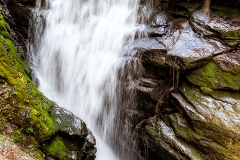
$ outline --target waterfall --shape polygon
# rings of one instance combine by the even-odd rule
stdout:
[[[29,55],[30,63],[37,86],[46,96],[54,101],[60,106],[66,108],[85,121],[87,125],[94,134],[97,139],[97,160],[135,159],[130,146],[129,128],[120,124],[119,119],[121,119],[120,109],[134,104],[134,84],[128,81],[134,80],[134,76],[128,75],[124,69],[128,65],[135,65],[134,52],[131,51],[130,46],[134,39],[135,33],[138,28],[136,25],[138,5],[138,0],[41,0],[37,0],[29,32]],[[126,80],[127,82],[120,82]]]

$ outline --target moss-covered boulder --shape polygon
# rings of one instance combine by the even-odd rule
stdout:
[[[24,70],[24,65],[16,53],[16,49],[7,35],[5,25],[3,18],[1,20],[1,27],[5,37],[1,35],[0,44],[1,53],[0,62],[0,76],[2,81],[1,85],[4,90],[4,94],[6,99],[2,100],[1,106],[9,106],[7,113],[16,123],[26,128],[30,127],[34,128],[33,134],[40,140],[44,140],[51,136],[55,134],[56,130],[54,124],[52,120],[49,116],[48,111],[52,104],[40,93],[30,79],[26,74]]]
[[[95,146],[95,140],[90,131],[88,131],[84,122],[65,109],[59,107],[53,102],[49,100],[40,92],[38,90],[26,73],[26,65],[17,54],[15,45],[11,41],[9,33],[7,32],[6,25],[1,14],[0,16],[0,96],[0,120],[1,126],[0,130],[2,134],[6,134],[13,139],[13,141],[20,144],[26,152],[38,159],[44,159],[48,157],[53,157],[61,159],[94,159],[96,151]],[[56,145],[62,148],[61,151],[56,150]],[[75,156],[73,156],[73,153],[77,153]]]
[[[226,91],[213,90],[208,88],[202,87],[200,88],[184,83],[180,89],[183,95],[179,94],[172,94],[179,102],[179,103],[186,114],[188,118],[180,116],[182,117],[170,115],[171,122],[177,135],[181,137],[186,141],[192,144],[197,145],[198,150],[202,151],[207,154],[208,159],[238,159],[240,151],[240,132],[239,134],[240,126],[240,98],[239,94]],[[205,147],[208,147],[207,151]],[[187,121],[189,117],[190,119]]]
[[[217,56],[210,62],[206,65],[194,71],[189,75],[187,77],[188,80],[192,83],[198,86],[205,87],[213,89],[223,89],[240,90],[240,80],[239,82],[240,76],[239,78],[240,72],[240,63],[239,58],[240,60],[240,53],[238,49],[237,51],[235,51]]]

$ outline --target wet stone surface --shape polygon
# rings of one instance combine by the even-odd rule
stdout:
[[[222,43],[218,40],[207,38],[203,38],[198,36],[192,29],[187,19],[176,19],[173,23],[168,32],[165,36],[160,37],[140,39],[134,43],[134,47],[139,53],[146,60],[159,66],[172,67],[185,70],[189,69],[196,68],[205,63],[215,55],[228,51],[230,48]]]
[[[150,14],[144,14],[143,22],[146,24],[143,35],[147,35],[147,37],[135,41],[133,47],[143,65],[140,71],[142,75],[138,80],[138,110],[131,109],[127,109],[126,112],[132,119],[140,140],[144,145],[142,153],[146,153],[145,159],[157,160],[190,159],[220,159],[239,160],[240,146],[240,92],[240,64],[239,60],[240,34],[240,12],[239,8],[240,4],[240,0],[231,0],[227,1],[221,0],[212,0],[209,14],[204,14],[202,9],[203,1],[200,0],[176,1],[170,4],[169,0],[165,1],[161,0],[149,1],[141,1],[141,4],[153,7],[148,11],[154,11]],[[96,151],[94,147],[95,139],[80,119],[73,117],[73,114],[61,108],[52,107],[49,111],[57,133],[51,136],[45,143],[46,148],[57,160],[60,150],[55,150],[54,146],[61,146],[66,152],[60,155],[72,159],[94,159]],[[24,36],[18,35],[22,40],[21,44],[25,44],[28,22],[30,11],[34,1],[28,0],[20,1],[10,0],[8,4],[18,26],[18,31]],[[18,102],[14,101],[10,103],[12,90],[7,91],[7,85],[0,85],[0,95],[1,109],[12,107],[6,103],[12,104],[16,108],[18,108]],[[21,124],[26,124],[22,121],[30,117],[29,107],[21,109],[18,115],[23,119],[16,120]],[[76,137],[83,140],[80,144],[73,143]],[[9,115],[8,120],[14,120],[13,116]],[[32,131],[31,127],[25,129]],[[0,83],[4,84],[6,79]],[[38,129],[32,132],[38,132]]]
[[[81,138],[86,137],[88,133],[88,131],[84,122],[79,118],[75,116],[69,111],[63,108],[57,107],[59,106],[54,105],[51,109],[51,111],[50,115],[53,120],[54,123],[57,129],[61,132],[68,133],[66,134],[77,136]]]
[[[214,89],[219,89],[236,90],[240,90],[239,73],[240,73],[239,62],[240,54],[239,50],[238,50],[224,54],[219,55],[214,58],[213,61],[202,67],[194,71],[189,75],[188,74],[187,78],[190,82],[194,84],[202,87],[206,87]]]
[[[202,13],[202,11],[197,11],[192,14],[192,21],[197,24],[201,26],[204,26],[205,30],[209,30],[206,32],[216,32],[215,36],[220,36],[228,45],[233,46],[237,46],[240,42],[240,18],[239,13],[240,13],[239,9],[235,8],[215,5],[211,6],[211,12],[210,16],[207,16]],[[200,27],[194,26],[198,28]]]
[[[191,1],[176,1],[173,7],[171,16],[166,18],[166,14],[156,14],[149,19],[145,32],[148,37],[136,40],[134,44],[134,49],[137,50],[137,55],[142,63],[140,82],[138,87],[139,103],[138,111],[132,111],[138,119],[134,121],[138,123],[136,130],[139,134],[140,140],[145,146],[144,151],[149,151],[147,157],[154,160],[161,159],[221,159],[238,160],[240,156],[240,93],[240,66],[239,35],[240,27],[239,23],[240,19],[239,14],[240,10],[235,6],[231,6],[230,2],[221,1],[217,2],[213,0],[210,6],[208,13],[203,12],[208,9],[203,7],[203,1]],[[157,24],[158,19],[163,19],[162,23]]]

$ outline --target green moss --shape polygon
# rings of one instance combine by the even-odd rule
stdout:
[[[60,137],[56,136],[51,142],[51,143],[44,148],[51,154],[61,159],[61,160],[65,160],[68,159],[67,154],[68,150],[67,148]]]
[[[206,87],[210,89],[218,89],[231,88],[236,90],[240,89],[240,71],[236,75],[236,72],[226,71],[221,70],[221,69],[215,62],[211,62],[209,63],[203,67],[194,71],[188,76],[187,77],[188,81],[189,81],[194,84],[201,87]]]
[[[200,87],[200,90],[204,93],[202,94],[208,95],[212,95],[210,94],[214,91],[213,90],[207,87]]]
[[[213,133],[212,128],[205,128],[207,124],[203,124],[199,129],[199,123],[196,124],[195,122],[192,123],[192,127],[189,122],[185,120],[187,119],[178,113],[176,113],[169,116],[171,120],[175,133],[186,141],[195,146],[198,150],[203,151],[208,155],[204,155],[205,159],[231,159],[231,154],[228,149],[221,145],[225,144],[222,142],[220,142],[224,139],[222,138],[227,136],[220,134],[222,133],[218,131],[216,134]],[[208,136],[211,135],[211,137]]]
[[[223,33],[223,36],[227,38],[231,38],[238,39],[240,38],[240,29],[238,30],[231,30],[227,32]]]
[[[12,132],[12,134],[11,138],[12,138],[14,142],[21,142],[23,140],[23,136],[21,132],[23,131],[20,129],[14,132]]]
[[[42,152],[40,150],[36,150],[32,153],[34,153],[33,156],[35,158],[38,160],[44,160],[44,158],[42,156]]]
[[[6,28],[6,24],[3,18],[2,14],[0,14],[0,35],[1,35],[7,38],[10,38],[10,36]]]
[[[24,64],[16,52],[16,48],[9,38],[3,35],[0,35],[0,77],[6,80],[8,89],[9,87],[13,91],[9,93],[10,95],[9,102],[16,102],[8,110],[9,113],[13,114],[13,122],[18,124],[25,128],[33,128],[33,133],[37,139],[42,141],[50,137],[57,132],[53,122],[48,113],[49,109],[49,104],[42,94],[37,89],[25,72]],[[5,23],[3,20],[2,15],[0,15],[0,21],[3,21],[0,24],[0,29],[5,27]],[[25,118],[23,115],[19,115],[20,111],[26,113]]]

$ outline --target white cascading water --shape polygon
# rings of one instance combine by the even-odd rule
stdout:
[[[39,89],[48,97],[54,101],[60,106],[66,108],[85,121],[87,125],[97,139],[97,160],[135,159],[128,153],[124,153],[127,147],[125,143],[120,139],[121,142],[116,142],[119,138],[123,131],[116,123],[119,98],[118,94],[121,89],[118,81],[121,70],[129,60],[128,58],[133,56],[128,47],[134,39],[136,28],[136,24],[138,5],[138,0],[41,0],[37,0],[36,4],[36,8],[33,13],[32,27],[29,34],[29,57],[34,74],[38,84]],[[117,151],[118,149],[123,151]]]

